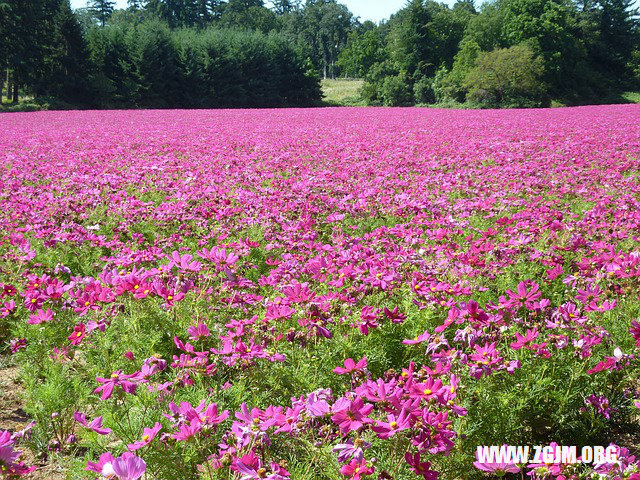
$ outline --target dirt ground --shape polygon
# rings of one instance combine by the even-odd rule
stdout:
[[[23,429],[29,424],[31,420],[22,408],[23,404],[23,389],[18,380],[19,370],[18,366],[12,365],[3,366],[0,362],[0,430],[8,430],[12,432],[18,431]],[[23,460],[30,465],[39,465],[38,469],[25,478],[29,480],[65,480],[68,478],[54,465],[37,463],[35,456],[28,450],[23,453]]]

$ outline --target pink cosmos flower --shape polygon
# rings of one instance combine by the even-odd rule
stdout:
[[[430,469],[432,463],[428,462],[422,462],[420,453],[418,452],[414,454],[407,452],[405,455],[405,462],[409,465],[412,472],[418,475],[422,475],[425,480],[438,480],[438,472]]]
[[[389,309],[385,307],[384,309],[384,313],[386,317],[392,321],[392,323],[401,323],[407,319],[406,315],[399,313],[398,306],[396,306],[393,310],[389,310]]]
[[[636,347],[640,348],[640,321],[636,320],[631,321],[631,326],[629,330],[629,331],[633,337],[636,343]]]
[[[25,463],[19,460],[22,453],[14,448],[14,441],[19,435],[19,433],[13,435],[8,431],[0,431],[0,475],[4,477],[12,478],[26,475],[35,470],[35,466],[27,467]]]
[[[81,343],[84,338],[86,334],[86,326],[83,324],[79,324],[74,327],[73,331],[68,338],[72,345],[77,345]]]
[[[138,480],[146,472],[146,463],[140,458],[128,452],[126,452],[112,462],[113,473],[118,476],[119,480]]]
[[[16,353],[21,349],[25,348],[27,345],[27,340],[24,338],[15,338],[10,341],[10,350],[12,354]]]
[[[332,451],[338,454],[338,461],[342,463],[351,459],[362,460],[364,456],[364,450],[371,447],[371,443],[365,441],[358,437],[355,441],[350,438],[344,443],[335,445]]]
[[[417,336],[413,339],[406,339],[402,341],[402,343],[408,345],[412,345],[422,343],[428,341],[431,337],[431,336],[428,331],[426,331],[420,335]]]
[[[91,430],[101,435],[106,435],[111,434],[112,430],[108,428],[103,428],[102,425],[103,417],[99,416],[89,423],[88,422],[85,414],[77,411],[73,415],[75,420],[82,425]]]
[[[375,471],[375,467],[372,466],[368,466],[366,461],[364,458],[360,460],[355,459],[351,460],[347,465],[342,466],[340,472],[344,475],[350,478],[350,480],[359,480],[365,476],[372,475]]]
[[[530,310],[536,309],[534,303],[541,295],[538,284],[530,281],[528,282],[521,282],[518,284],[517,291],[507,290],[506,292],[509,297],[508,306],[517,308],[524,307]]]
[[[615,412],[617,410],[610,408],[610,403],[607,397],[594,395],[592,394],[585,400],[585,404],[593,406],[597,413],[608,419],[610,418],[610,414]]]
[[[171,260],[169,264],[169,268],[175,266],[179,269],[186,272],[199,272],[202,268],[202,264],[194,260],[193,256],[190,254],[179,255],[181,254],[177,251],[173,251],[171,255]]]
[[[525,336],[520,335],[520,333],[516,332],[516,342],[511,343],[509,346],[515,350],[519,350],[529,343],[536,339],[538,335],[537,329],[528,329]]]
[[[116,386],[117,387],[121,387],[123,391],[130,394],[134,394],[137,388],[137,384],[133,380],[138,378],[138,374],[122,374],[121,369],[112,374],[110,378],[102,378],[100,377],[96,378],[97,382],[101,384],[99,387],[94,390],[94,393],[102,392],[101,400],[105,400],[111,397]]]
[[[0,318],[4,318],[10,315],[14,312],[16,308],[16,304],[15,301],[11,300],[9,301],[4,303],[0,309]]]
[[[143,435],[141,440],[132,444],[128,445],[129,450],[134,451],[144,447],[150,444],[162,428],[162,426],[160,423],[156,422],[153,428],[143,428]]]
[[[356,363],[352,358],[347,358],[344,362],[344,368],[340,367],[334,368],[333,372],[341,375],[364,370],[367,366],[367,360],[366,356],[365,356]]]
[[[45,311],[39,308],[36,313],[29,316],[28,324],[39,324],[52,321],[54,316],[54,313],[50,308]]]
[[[271,469],[271,473],[262,465],[262,461],[252,452],[251,453],[243,456],[235,461],[235,467],[242,475],[241,480],[288,480],[289,472],[277,464],[272,462],[270,465]]]
[[[379,438],[384,439],[390,438],[399,432],[411,428],[410,418],[406,409],[404,407],[398,415],[392,414],[388,414],[388,422],[383,422],[377,421],[371,428],[377,435]]]
[[[343,396],[333,405],[332,410],[334,414],[331,418],[333,422],[339,426],[340,430],[344,433],[358,430],[368,423],[372,423],[371,419],[367,417],[372,411],[375,406],[363,402],[362,398],[358,397],[352,401]]]
[[[187,331],[190,336],[190,339],[194,341],[201,340],[210,336],[210,332],[208,326],[200,322],[197,326],[190,326]]]
[[[486,472],[499,476],[502,476],[506,473],[519,473],[521,469],[517,465],[513,464],[505,463],[480,463],[478,460],[472,463],[477,469]]]
[[[111,453],[107,452],[101,454],[97,463],[87,462],[87,466],[85,470],[94,472],[100,474],[104,477],[113,476],[114,474],[112,464],[115,459]]]

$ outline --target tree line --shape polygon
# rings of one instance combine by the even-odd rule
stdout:
[[[320,98],[319,78],[349,77],[366,79],[361,94],[368,104],[397,105],[462,103],[484,106],[525,106],[548,105],[553,98],[568,103],[592,102],[620,91],[640,88],[640,29],[638,13],[631,0],[491,0],[478,6],[471,0],[459,0],[451,6],[431,0],[411,0],[388,20],[380,23],[362,22],[335,0],[275,0],[267,7],[262,0],[129,0],[127,9],[115,9],[113,0],[90,0],[85,8],[72,11],[67,0],[0,0],[0,66],[2,70],[0,85],[15,100],[22,93],[74,105],[98,107],[188,107],[310,105]]]
[[[350,34],[347,46],[340,54],[338,64],[346,75],[366,78],[363,94],[370,103],[397,105],[440,103],[470,103],[475,106],[546,106],[554,98],[570,104],[594,102],[626,89],[631,90],[640,88],[640,33],[637,9],[633,9],[633,0],[496,0],[482,4],[478,9],[471,0],[460,0],[451,7],[429,0],[412,0],[386,23]]]

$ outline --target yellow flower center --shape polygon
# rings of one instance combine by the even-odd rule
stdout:
[[[393,421],[391,422],[390,423],[390,427],[393,429],[397,428],[398,426],[397,422]]]
[[[431,395],[433,393],[431,389],[426,389],[423,391],[424,395]]]

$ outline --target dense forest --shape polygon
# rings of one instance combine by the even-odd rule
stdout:
[[[313,105],[321,98],[319,78],[349,77],[366,79],[361,94],[366,102],[373,105],[460,104],[483,106],[545,106],[556,98],[570,104],[595,102],[621,91],[640,89],[640,21],[632,0],[496,0],[477,5],[471,0],[460,0],[451,7],[431,0],[411,0],[388,20],[378,24],[360,21],[345,6],[333,0],[280,0],[266,4],[261,0],[130,0],[128,9],[115,9],[113,0],[90,0],[85,8],[73,11],[68,0],[0,0],[0,87],[4,95],[17,103],[20,94],[48,101],[53,105],[99,108],[156,107],[188,107]]]

